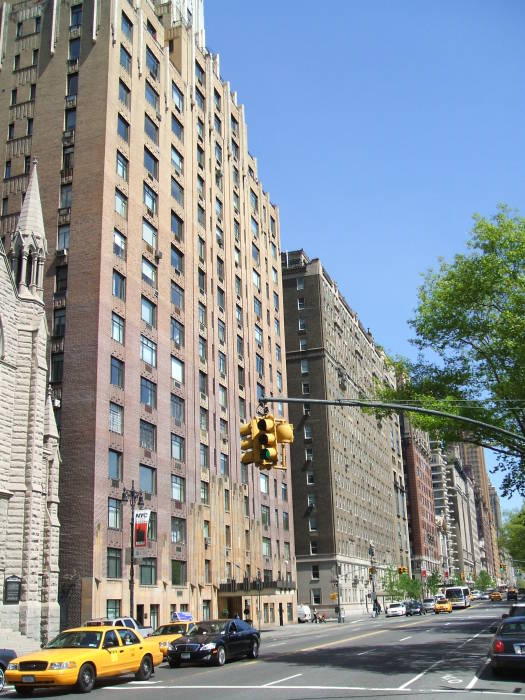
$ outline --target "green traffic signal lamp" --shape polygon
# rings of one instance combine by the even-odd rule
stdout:
[[[262,468],[271,468],[278,463],[276,424],[274,417],[271,415],[267,415],[256,422],[257,432],[258,460],[255,462]]]

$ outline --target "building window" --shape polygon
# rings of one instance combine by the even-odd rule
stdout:
[[[128,199],[119,189],[115,189],[115,212],[121,216],[122,218],[127,219],[128,209]]]
[[[305,440],[311,440],[312,438],[312,426],[309,424],[305,424],[304,427],[304,436]]]
[[[107,578],[120,579],[122,575],[121,549],[113,548],[107,548]]]
[[[171,499],[175,501],[181,502],[181,503],[185,501],[185,479],[177,475],[171,474]]]
[[[179,348],[184,347],[185,339],[185,335],[184,328],[183,324],[174,318],[170,318],[170,336],[173,343]]]
[[[151,248],[156,249],[157,247],[157,229],[145,219],[143,219],[142,232],[142,238]],[[143,268],[144,271],[144,265]],[[156,279],[156,273],[155,276]]]
[[[302,389],[302,394],[305,395],[309,395],[310,393],[310,384],[307,382],[303,382],[301,383]]]
[[[262,541],[262,552],[263,556],[271,557],[272,552],[271,545],[271,539],[263,536]]]
[[[171,377],[173,381],[178,383],[182,385],[184,382],[184,362],[177,358],[171,355]]]
[[[158,201],[158,197],[155,191],[144,182],[143,185],[143,203],[145,204],[147,211],[150,216],[155,216],[157,213]]]
[[[195,88],[195,101],[198,107],[203,111],[205,111],[205,100],[204,96],[198,88]]]
[[[228,489],[224,489],[224,506],[225,512],[229,512],[230,510],[230,492]]]
[[[140,358],[147,364],[156,367],[157,355],[157,346],[155,342],[144,336],[141,336],[140,343]]]
[[[76,109],[72,108],[65,111],[65,130],[71,131],[75,129],[76,123]]]
[[[144,558],[140,566],[140,585],[156,585],[157,581],[157,562],[156,558]]]
[[[121,599],[108,599],[106,602],[106,616],[110,619],[115,619],[121,616]]]
[[[172,211],[171,212],[171,231],[177,241],[182,242],[183,238],[183,222],[181,218]],[[180,273],[183,273],[183,268],[182,264],[179,266],[174,266]],[[176,256],[177,254],[182,262],[182,253],[176,251]],[[173,255],[174,248],[172,248],[172,265],[173,265],[174,253]]]
[[[209,469],[209,449],[207,445],[200,443],[200,464],[201,470],[206,471]]]
[[[115,357],[111,356],[110,377],[110,382],[111,384],[120,388],[124,388],[124,362]]]
[[[288,531],[289,529],[289,513],[283,511],[282,515],[283,523],[283,530]]]
[[[155,80],[159,80],[159,73],[160,63],[150,49],[146,46],[146,65],[149,71],[151,77]]]
[[[158,180],[158,161],[148,149],[144,146],[144,166],[148,173],[153,179]]]
[[[69,97],[74,96],[78,94],[78,73],[74,73],[67,76],[67,96]]]
[[[260,473],[260,489],[261,493],[265,494],[269,494],[269,478],[267,474]]]
[[[209,504],[209,486],[208,482],[205,481],[201,481],[200,490],[200,499],[203,504]]]
[[[157,493],[157,488],[156,469],[140,463],[139,468],[139,487],[143,492],[147,494],[154,495]]]
[[[313,532],[317,531],[317,520],[315,516],[310,516],[308,520],[309,528],[309,532]]]
[[[171,579],[172,585],[177,586],[186,586],[186,562],[181,561],[177,560],[172,560],[172,574]]]
[[[171,163],[174,169],[177,174],[182,175],[183,171],[184,159],[180,152],[173,146],[171,146]]]
[[[111,328],[111,335],[112,339],[113,339],[121,344],[124,344],[125,332],[125,319],[114,312],[112,313]]]
[[[171,519],[171,542],[177,544],[182,544],[186,542],[186,522],[183,518],[173,517]]]
[[[184,399],[181,398],[174,394],[171,394],[170,406],[171,408],[171,417],[176,425],[180,426],[184,424],[185,420],[185,412]]]
[[[69,45],[69,60],[74,61],[78,60],[80,55],[80,38],[75,38],[70,40]],[[35,61],[35,55],[33,55],[33,65],[36,65],[38,58],[38,52],[36,58],[37,60]]]
[[[129,162],[127,158],[121,153],[117,149],[116,160],[116,172],[124,181],[128,182]]]
[[[172,132],[179,140],[183,141],[183,126],[179,120],[172,113],[171,118],[171,126]]]
[[[184,189],[175,179],[171,178],[171,195],[175,200],[181,207],[184,205]]]
[[[156,449],[156,426],[153,424],[143,420],[140,420],[140,426],[139,443],[141,448],[148,450],[155,451]]]
[[[184,109],[184,100],[183,93],[172,81],[172,100],[177,110],[181,113]]]
[[[127,73],[131,74],[131,64],[132,62],[130,53],[126,50],[121,43],[120,50],[120,64]]]
[[[171,303],[180,311],[184,311],[184,290],[178,285],[172,281],[171,284]]]
[[[66,321],[66,312],[65,308],[54,309],[53,334],[54,337],[64,337],[65,333]],[[0,352],[0,358],[2,355]]]
[[[178,461],[183,462],[185,458],[185,447],[184,438],[180,436],[175,434],[171,434],[171,458]]]
[[[317,588],[311,590],[312,602],[312,604],[317,605],[321,605],[322,601],[321,593],[321,589]]]
[[[122,453],[114,450],[109,450],[108,455],[108,477],[113,480],[118,481],[122,480],[123,466],[123,457]]]
[[[123,433],[123,407],[113,402],[110,402],[109,407],[109,430],[116,433],[121,434]]]
[[[51,372],[50,381],[55,382],[61,382],[63,377],[63,353],[53,353],[51,357]]]
[[[307,340],[305,339],[300,339],[299,342],[299,350],[302,351],[306,351],[307,349]]]
[[[156,410],[157,402],[157,385],[153,382],[144,377],[141,377],[140,398],[140,402],[144,405],[149,407]]]
[[[141,298],[141,318],[146,324],[152,328],[156,327],[157,306],[150,301],[150,300],[143,296]]]
[[[108,498],[108,527],[112,529],[121,530],[121,501],[117,499],[113,498]]]
[[[145,98],[147,102],[151,105],[153,109],[157,112],[159,111],[159,96],[158,94],[149,83],[148,81],[145,81]]]
[[[318,544],[316,540],[312,540],[311,542],[310,540],[310,554],[317,554],[318,552]]]
[[[62,185],[60,192],[60,208],[67,208],[71,207],[72,201],[72,184]],[[9,163],[9,171],[10,169],[10,161],[6,161],[6,170]],[[8,175],[5,176],[8,177]]]
[[[145,133],[154,144],[158,145],[158,134],[159,130],[157,125],[153,121],[146,113],[144,116],[144,129]]]
[[[229,475],[229,459],[227,454],[221,453],[220,456],[220,472],[222,476],[228,477]]]
[[[112,292],[113,296],[125,302],[126,294],[126,278],[117,271],[113,269],[112,288]]]
[[[262,525],[266,527],[270,526],[270,510],[269,506],[261,505],[261,519]]]

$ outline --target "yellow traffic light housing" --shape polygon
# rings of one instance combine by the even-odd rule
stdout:
[[[293,443],[294,438],[293,425],[284,420],[276,422],[276,432],[277,442],[280,444],[289,444]]]
[[[398,567],[398,574],[401,575],[404,573],[404,568],[402,567]]]
[[[242,455],[241,456],[241,462],[244,464],[257,463],[258,453],[258,436],[257,419],[252,419],[249,423],[243,424],[240,429]]]
[[[269,469],[278,464],[277,435],[275,418],[269,414],[257,420],[256,426],[258,433],[256,438],[258,459],[254,461],[261,468]]]

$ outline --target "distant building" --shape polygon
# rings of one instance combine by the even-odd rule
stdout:
[[[358,408],[317,405],[309,399],[348,399],[373,395],[376,381],[386,382],[393,386],[396,380],[387,365],[385,355],[344,298],[319,259],[310,259],[302,249],[281,254],[282,265],[288,385],[288,396],[302,398],[305,403],[289,405],[290,420],[296,428],[291,463],[294,498],[294,516],[299,602],[308,603],[333,614],[338,600],[345,615],[363,609],[369,603],[372,590],[371,575],[375,577],[376,592],[381,590],[383,576],[387,568],[405,566],[410,573],[410,560],[406,514],[405,484],[398,416],[377,421],[375,416]],[[373,563],[377,573],[370,572]]]
[[[9,259],[0,241],[0,395],[2,399],[2,415],[0,423],[0,578],[0,626],[3,645],[21,647],[25,636],[31,646],[56,634],[59,628],[58,572],[59,523],[57,518],[59,467],[58,435],[47,380],[47,328],[43,298],[44,267],[47,253],[47,244],[41,210],[36,165],[30,177],[18,222],[11,237]],[[16,595],[17,582],[20,582],[20,600]]]
[[[408,523],[412,573],[415,578],[421,579],[423,583],[434,571],[442,575],[442,570],[439,552],[439,538],[435,512],[434,494],[432,480],[431,451],[428,433],[415,428],[410,421],[405,413],[401,417],[401,430],[403,449],[403,457],[405,480],[407,492]]]

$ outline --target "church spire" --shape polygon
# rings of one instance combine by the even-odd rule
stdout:
[[[37,174],[37,159],[34,159],[32,169],[15,233],[12,235],[11,248],[15,266],[14,272],[18,283],[19,293],[25,296],[28,292],[42,298],[43,276],[44,263],[47,252],[47,241],[44,226]]]

